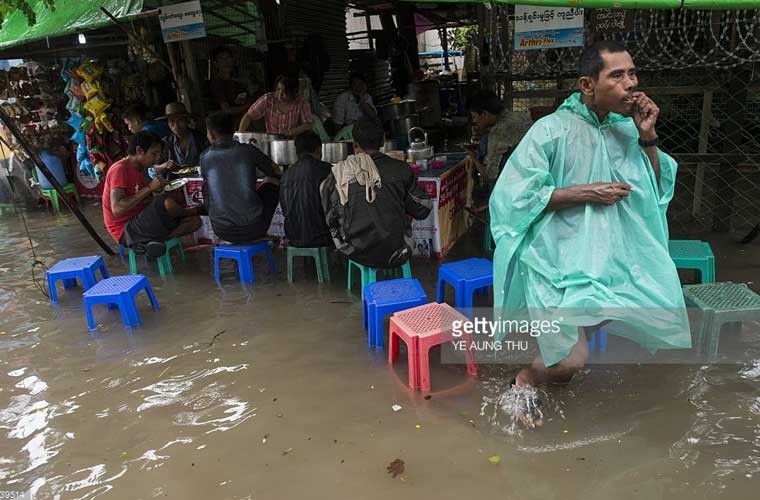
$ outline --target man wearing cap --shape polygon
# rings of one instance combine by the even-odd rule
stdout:
[[[207,139],[203,134],[189,127],[189,120],[190,116],[183,103],[174,102],[166,105],[165,112],[168,123],[172,133],[163,140],[166,159],[172,161],[174,165],[180,168],[185,167],[194,167],[199,165],[201,153],[208,147]]]

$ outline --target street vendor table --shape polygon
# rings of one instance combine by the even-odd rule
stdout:
[[[441,153],[447,157],[447,166],[441,169],[430,169],[419,174],[418,181],[433,201],[433,209],[426,219],[412,222],[412,235],[414,239],[414,254],[441,258],[447,254],[460,237],[466,233],[470,225],[470,217],[465,208],[471,204],[473,181],[470,167],[460,162],[465,158],[464,153]]]
[[[470,168],[460,162],[464,157],[464,153],[447,153],[447,166],[441,169],[430,169],[419,174],[418,181],[433,201],[433,209],[426,219],[412,222],[412,236],[414,240],[414,255],[442,258],[469,229],[470,219],[465,207],[470,206],[473,186]],[[202,186],[203,178],[187,178],[182,188],[182,198],[187,208],[203,204]],[[219,240],[214,233],[208,216],[201,216],[202,226],[194,235],[194,243],[215,243]],[[279,203],[267,234],[285,239],[283,214]]]

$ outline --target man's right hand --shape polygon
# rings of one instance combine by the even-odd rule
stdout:
[[[611,182],[600,182],[586,185],[584,189],[588,202],[609,205],[614,204],[629,195],[631,191],[631,186],[625,183]]]
[[[157,176],[150,182],[149,187],[150,191],[154,193],[159,191],[163,189],[169,182],[163,177]]]

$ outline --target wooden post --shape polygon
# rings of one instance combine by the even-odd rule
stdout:
[[[703,96],[702,117],[699,136],[698,153],[704,155],[707,151],[709,136],[709,131],[712,120],[712,114],[713,90],[706,90]],[[706,167],[706,163],[700,162],[697,166],[694,188],[694,194],[692,212],[693,217],[697,217],[701,209],[703,190],[704,178]]]
[[[204,103],[199,90],[205,85],[205,80],[199,75],[195,61],[190,41],[180,42],[186,70],[191,83],[191,89],[188,90],[188,94],[192,96],[189,103],[190,107],[190,112],[201,116],[205,115]]]

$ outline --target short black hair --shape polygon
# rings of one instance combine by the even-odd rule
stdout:
[[[146,107],[142,104],[135,104],[126,108],[122,114],[122,120],[132,120],[134,119],[143,120],[143,121],[147,119],[147,111]]]
[[[145,130],[142,130],[131,136],[128,143],[128,154],[133,155],[137,154],[137,147],[141,148],[143,152],[147,152],[151,147],[157,144],[162,144],[161,138],[153,132]]]
[[[286,95],[292,99],[296,98],[298,96],[300,84],[298,79],[286,76],[287,75],[280,75],[276,78],[274,86],[276,88],[281,83],[283,84],[285,91]]]
[[[578,67],[579,77],[587,77],[598,78],[599,74],[603,67],[604,63],[602,56],[604,52],[613,53],[627,52],[627,50],[624,45],[614,40],[602,40],[594,43],[584,48],[581,54]]]
[[[350,74],[349,79],[349,83],[353,83],[353,80],[358,80],[366,84],[367,80],[366,76],[362,73],[356,72]]]
[[[220,136],[232,136],[235,131],[235,126],[233,118],[230,113],[223,111],[217,111],[210,114],[206,119],[206,127],[208,131]]]
[[[227,53],[230,57],[234,57],[232,51],[229,47],[225,45],[221,45],[213,49],[212,54],[212,60],[215,60],[217,57],[223,53]]]
[[[360,119],[354,125],[352,134],[353,136],[353,142],[360,146],[364,150],[378,150],[382,145],[385,139],[383,129],[376,122],[366,119]]]
[[[482,89],[475,92],[467,101],[467,107],[468,111],[478,113],[488,112],[494,115],[500,114],[503,108],[502,100],[491,90]]]
[[[322,147],[322,142],[318,134],[312,131],[309,131],[298,135],[295,139],[296,155],[300,158],[313,153]]]

